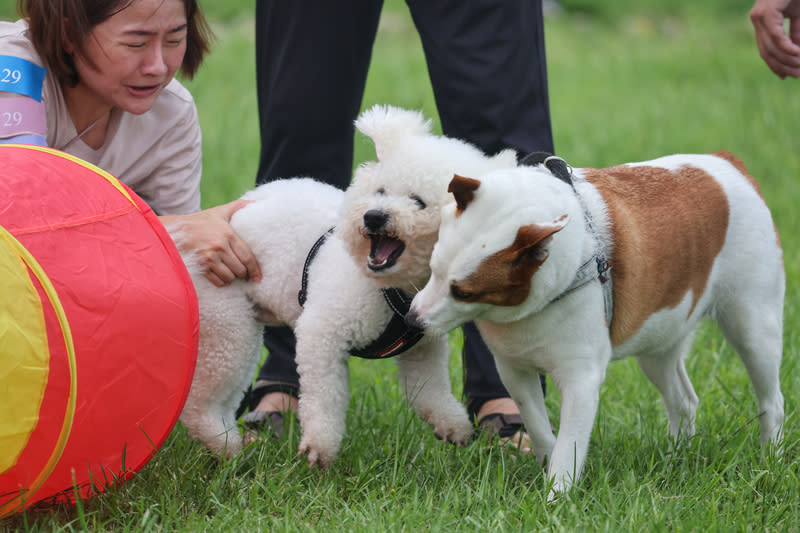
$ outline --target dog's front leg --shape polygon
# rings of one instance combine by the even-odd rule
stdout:
[[[558,369],[551,374],[561,393],[562,399],[558,436],[549,461],[548,476],[553,483],[548,499],[552,501],[558,493],[566,492],[579,477],[586,457],[590,438],[599,403],[599,391],[605,375],[605,365],[600,365],[597,361],[583,360],[572,360],[568,370]]]
[[[339,331],[333,331],[331,327],[320,328],[320,324],[329,324],[323,320],[316,320],[308,313],[304,313],[298,321],[295,330],[297,340],[296,351],[296,359],[300,381],[300,393],[298,413],[302,434],[298,455],[306,454],[310,466],[316,464],[323,468],[330,466],[338,453],[345,430],[346,411],[349,401],[349,385],[348,354],[344,345],[344,340]]]
[[[547,459],[551,454],[556,441],[546,409],[543,392],[538,371],[532,370],[525,370],[516,365],[508,364],[502,356],[496,356],[495,360],[497,369],[503,383],[519,409],[527,432],[531,440],[532,450],[540,465],[544,465]]]
[[[448,367],[450,349],[446,336],[425,338],[413,348],[397,357],[398,377],[407,399],[421,418],[432,426],[436,435],[443,440],[459,445],[466,444],[473,434],[473,426],[462,403],[453,396]]]

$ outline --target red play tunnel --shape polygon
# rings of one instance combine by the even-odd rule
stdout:
[[[142,200],[112,176],[87,163],[59,151],[34,146],[0,145],[0,517],[44,499],[71,497],[75,486],[82,497],[127,480],[144,466],[163,443],[176,423],[190,387],[196,357],[198,325],[197,302],[192,283],[172,242],[154,213]]]

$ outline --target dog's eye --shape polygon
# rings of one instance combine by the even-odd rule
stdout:
[[[414,194],[410,195],[410,200],[411,199],[417,204],[420,209],[425,209],[426,207],[426,203],[418,196]]]
[[[380,195],[384,195],[385,193],[385,189],[383,188],[379,188],[376,192],[376,194]]]
[[[475,298],[476,294],[471,292],[465,291],[459,288],[456,283],[452,283],[450,287],[450,291],[453,298],[460,300],[470,300]]]

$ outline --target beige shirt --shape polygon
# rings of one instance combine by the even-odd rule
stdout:
[[[68,112],[61,89],[55,78],[48,73],[45,78],[42,90],[42,103],[45,107],[46,119],[46,141],[48,146],[64,151],[92,163],[116,176],[138,194],[160,215],[189,213],[200,209],[201,149],[201,134],[196,107],[190,93],[175,79],[161,92],[152,109],[138,116],[115,108],[111,114],[105,144],[96,151],[80,139]],[[0,55],[17,57],[45,67],[27,35],[27,25],[23,20],[13,23],[0,21]],[[11,95],[0,91],[0,96]]]

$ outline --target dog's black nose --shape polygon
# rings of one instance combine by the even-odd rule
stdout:
[[[363,217],[365,226],[368,231],[377,232],[381,230],[386,224],[389,218],[388,214],[381,210],[371,209],[366,212]]]
[[[425,325],[420,319],[416,311],[412,309],[405,315],[404,320],[407,326],[420,330],[425,330]]]

